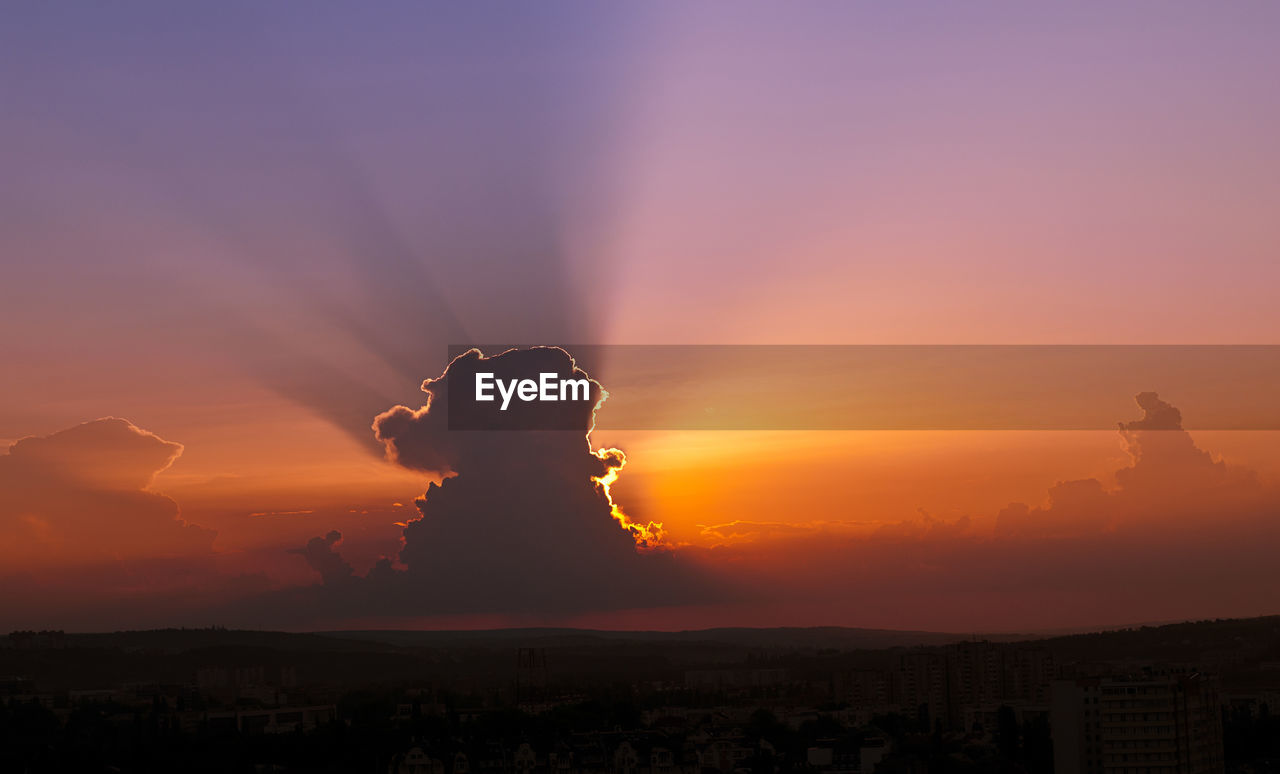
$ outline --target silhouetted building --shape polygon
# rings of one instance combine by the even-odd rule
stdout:
[[[431,757],[420,747],[415,746],[402,755],[394,756],[388,768],[389,774],[445,774],[445,768],[442,761]]]
[[[884,670],[861,669],[848,671],[839,676],[835,690],[838,697],[859,708],[887,708],[893,703],[893,681],[889,672]]]
[[[241,666],[211,666],[201,667],[196,670],[195,685],[200,692],[220,701],[229,702],[239,699],[249,699],[268,705],[283,703],[288,698],[281,689],[298,685],[294,666],[268,667],[261,665],[245,665]]]
[[[214,711],[205,713],[204,718],[210,727],[216,729],[236,730],[243,733],[263,733],[267,734],[288,733],[311,731],[323,724],[331,722],[336,718],[337,708],[333,705],[316,705],[265,709]]]
[[[1090,774],[1216,774],[1224,771],[1221,713],[1216,681],[1198,673],[1147,674],[1135,676],[1114,676],[1058,681],[1053,684],[1051,719],[1056,771]]]
[[[782,668],[730,668],[732,669],[687,670],[684,675],[685,686],[696,688],[733,689],[768,687],[783,685],[789,680],[789,670]]]
[[[896,677],[895,696],[898,704],[909,714],[918,717],[924,724],[931,725],[946,721],[948,715],[948,689],[947,660],[939,654],[931,652],[906,653],[900,657]]]
[[[530,710],[539,708],[548,701],[549,673],[547,663],[547,653],[545,648],[520,648],[517,652],[517,669],[515,687],[517,705]]]
[[[1031,713],[1044,713],[1048,710],[1049,686],[1055,674],[1053,657],[1047,649],[1035,646],[997,644],[985,641],[955,643],[944,648],[916,650],[901,654],[895,670],[851,670],[836,676],[834,685],[837,696],[850,704],[864,721],[875,715],[897,712],[916,718],[927,725],[968,730],[1002,705],[1022,708]]]

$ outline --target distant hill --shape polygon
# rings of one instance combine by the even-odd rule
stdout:
[[[683,645],[712,644],[741,648],[814,650],[825,649],[849,650],[941,645],[971,638],[975,636],[951,633],[832,627],[781,627],[777,628],[720,628],[674,631],[625,631],[561,628],[525,628],[482,630],[417,631],[409,630],[366,630],[321,632],[316,634],[348,640],[360,640],[414,648],[430,648],[470,646],[507,646],[541,647],[588,646],[593,643],[617,642]],[[1032,635],[979,635],[986,639],[1009,641],[1030,639]]]
[[[1208,655],[1210,660],[1255,659],[1280,660],[1280,615],[1253,618],[1204,620],[1160,625],[1151,625],[1088,633],[1060,636],[1042,640],[1060,662],[1135,659],[1179,661],[1204,661]]]
[[[199,650],[272,650],[299,653],[384,653],[418,651],[508,650],[522,646],[572,650],[650,648],[701,653],[754,650],[784,652],[879,650],[908,647],[934,647],[965,640],[982,639],[1004,642],[1037,641],[1063,661],[1136,658],[1187,659],[1207,651],[1250,650],[1280,657],[1280,615],[1254,618],[1210,620],[1124,628],[1053,636],[1026,634],[972,634],[835,627],[724,628],[674,631],[626,631],[562,628],[526,628],[430,631],[402,630],[362,630],[301,633],[213,628],[175,629],[66,634],[65,643],[68,648],[117,650],[127,652],[181,653]]]
[[[0,675],[22,676],[47,690],[106,687],[127,682],[189,683],[200,668],[255,666],[295,669],[299,685],[369,686],[402,684],[457,686],[469,691],[508,686],[515,675],[518,647],[546,648],[549,668],[555,679],[581,687],[652,681],[680,683],[688,670],[732,668],[755,664],[785,668],[806,679],[822,679],[841,670],[889,667],[898,657],[897,648],[941,646],[984,635],[828,627],[805,628],[725,628],[671,632],[535,628],[474,631],[349,631],[302,633],[218,629],[174,629],[75,634],[37,640],[0,636]],[[986,634],[986,640],[1030,641],[1050,651],[1058,665],[1104,661],[1174,663],[1198,665],[1241,685],[1280,684],[1280,633],[1280,617],[1202,621],[1048,637]]]
[[[174,653],[213,648],[265,649],[299,652],[388,651],[397,649],[394,645],[367,638],[346,639],[339,636],[322,634],[212,628],[125,631],[106,633],[71,633],[66,636],[66,646],[73,648],[97,648]]]

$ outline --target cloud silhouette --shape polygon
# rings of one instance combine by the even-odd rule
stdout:
[[[1151,392],[1142,392],[1134,398],[1145,415],[1139,420],[1119,423],[1120,435],[1133,464],[1114,472],[1117,488],[1110,492],[1096,479],[1060,482],[1050,489],[1048,505],[1039,509],[1015,502],[999,512],[996,533],[1002,536],[1080,535],[1131,527],[1153,521],[1166,522],[1183,515],[1240,510],[1262,494],[1256,476],[1250,471],[1230,466],[1196,446],[1191,434],[1182,429],[1180,411]]]
[[[1253,471],[1230,465],[1199,448],[1181,425],[1180,412],[1151,392],[1136,396],[1143,418],[1119,424],[1120,437],[1131,463],[1117,471],[1112,488],[1093,478],[1054,484],[1043,507],[1013,502],[999,512],[992,527],[966,515],[949,520],[930,516],[860,530],[818,522],[792,530],[775,529],[770,523],[721,525],[713,537],[733,538],[710,548],[685,548],[741,587],[763,608],[780,609],[801,602],[811,605],[811,616],[831,615],[855,605],[860,625],[973,629],[1018,625],[1033,628],[1141,622],[1193,617],[1273,613],[1280,573],[1272,555],[1280,537],[1280,492],[1261,484]],[[757,530],[769,533],[769,540],[748,539]]]
[[[342,536],[338,530],[331,530],[326,536],[313,538],[302,548],[291,551],[304,556],[310,567],[320,573],[325,584],[338,584],[351,578],[354,574],[353,568],[333,549],[341,542]]]
[[[182,521],[176,501],[147,489],[156,474],[170,466],[183,450],[181,445],[164,440],[119,418],[102,418],[45,437],[31,437],[16,441],[0,459],[0,555],[10,567],[37,565],[45,562],[72,563],[97,562],[113,558],[166,557],[208,552],[216,533]]]
[[[1142,419],[1118,424],[1122,431],[1129,432],[1145,430],[1182,430],[1181,413],[1177,408],[1160,399],[1156,392],[1143,392],[1135,395],[1135,400],[1139,407],[1143,409],[1144,415]]]
[[[445,476],[415,501],[421,517],[406,524],[397,570],[388,559],[364,577],[351,575],[332,547],[337,540],[314,538],[301,550],[339,602],[374,596],[378,605],[404,613],[513,612],[532,614],[641,607],[710,599],[714,594],[706,579],[665,545],[661,524],[632,522],[612,500],[609,488],[626,462],[620,449],[592,449],[590,435],[596,411],[608,395],[593,381],[589,400],[512,407],[511,427],[529,421],[532,411],[545,412],[538,426],[573,427],[569,429],[450,431],[449,395],[472,387],[476,371],[492,371],[500,376],[552,372],[564,377],[589,378],[563,349],[551,347],[511,350],[489,358],[474,349],[454,359],[441,375],[422,384],[429,399],[418,410],[398,405],[377,416],[372,428],[391,459],[404,466]]]

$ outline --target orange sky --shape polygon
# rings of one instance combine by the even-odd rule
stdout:
[[[421,381],[441,374],[449,344],[508,341],[553,344],[1275,344],[1280,154],[1273,8],[1029,9],[744,8],[730,20],[710,8],[658,4],[642,9],[527,9],[500,23],[463,8],[402,19],[316,14],[299,26],[281,10],[239,8],[216,20],[176,8],[145,21],[90,11],[72,19],[34,8],[0,30],[0,58],[23,82],[7,84],[0,142],[17,152],[0,195],[0,442],[50,436],[59,453],[32,461],[0,456],[0,551],[7,578],[30,592],[0,609],[0,626],[76,628],[228,622],[272,626],[552,623],[645,627],[781,623],[1011,630],[1262,612],[1277,580],[1249,558],[1279,514],[1280,452],[1276,432],[1196,430],[1215,411],[1257,418],[1270,407],[1272,360],[1258,362],[1256,388],[1230,402],[1211,393],[1220,372],[1140,384],[1082,372],[1101,413],[1096,431],[883,431],[610,429],[607,403],[592,443],[628,454],[612,496],[633,519],[662,522],[681,571],[709,576],[703,596],[644,605],[623,594],[592,609],[392,610],[363,617],[318,605],[312,619],[274,619],[269,595],[317,585],[307,541],[340,531],[333,548],[361,580],[385,557],[396,567],[415,499],[442,476],[389,463],[370,425],[391,406],[422,406]],[[1146,389],[1179,407],[1196,445],[1213,458],[1146,468],[1198,486],[1171,505],[1118,472],[1139,464],[1113,426],[1143,416],[1132,396]],[[1000,534],[999,516],[1012,502],[1063,514],[1061,482],[1092,479],[1110,499],[1079,495],[1110,520],[1054,535]],[[679,397],[632,380],[617,361],[599,371],[619,413],[638,395],[687,418],[725,372],[689,373]],[[1198,545],[1219,573],[1163,598],[1122,572],[1127,557],[1154,577],[1173,574]],[[927,384],[896,396],[964,416],[970,405]],[[147,457],[148,433],[183,448],[171,464]],[[1144,554],[1131,530],[1159,532],[1165,563]],[[1028,366],[1023,407],[1045,401]],[[1214,465],[1253,472],[1256,491]],[[133,425],[96,424],[69,437],[60,434],[107,416]],[[1026,557],[1065,576],[1056,584]]]

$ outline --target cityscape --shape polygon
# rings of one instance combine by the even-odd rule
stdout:
[[[1280,765],[1280,734],[1280,617],[1196,622],[1037,638],[954,639],[945,634],[827,629],[727,629],[665,633],[574,630],[282,633],[214,628],[87,634],[41,631],[12,632],[0,648],[0,768],[6,771],[363,771],[393,774],[694,774],[705,772],[856,774],[911,772],[1270,772]]]
[[[1280,2],[1264,0],[717,2],[614,0],[306,2],[296,0],[6,2],[0,33],[0,774],[1280,774]]]

